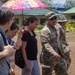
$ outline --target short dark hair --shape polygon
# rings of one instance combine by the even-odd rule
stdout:
[[[38,21],[38,19],[34,16],[30,16],[27,21],[27,22],[29,26],[29,22],[33,23],[34,21]]]
[[[7,8],[3,7],[5,8],[0,8],[0,25],[4,25],[5,24],[14,17],[14,13],[11,9]]]
[[[10,27],[10,30],[13,30],[18,29],[19,31],[19,28],[14,21]]]
[[[14,21],[10,27],[10,29],[11,31],[17,29],[19,30],[19,28]],[[7,30],[4,32],[7,33],[9,31]]]

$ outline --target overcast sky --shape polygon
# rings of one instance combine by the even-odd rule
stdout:
[[[53,0],[53,3],[58,3],[61,4],[59,3],[64,4],[66,0]]]

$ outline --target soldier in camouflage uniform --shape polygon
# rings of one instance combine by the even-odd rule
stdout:
[[[52,75],[52,71],[55,70],[55,74],[58,75],[68,75],[67,72],[67,66],[66,62],[62,57],[62,49],[61,51],[58,47],[58,43],[57,36],[58,38],[57,33],[57,31],[55,27],[55,26],[57,19],[56,15],[52,12],[51,12],[46,15],[47,19],[47,23],[43,28],[41,31],[41,41],[42,45],[43,57],[43,63],[42,64],[47,66],[49,67],[46,67],[42,66],[42,75]]]
[[[61,46],[61,51],[62,49],[64,53],[62,54],[64,54],[63,58],[65,59],[67,64],[67,68],[69,68],[71,62],[70,55],[70,50],[66,40],[65,32],[64,25],[66,24],[67,20],[65,16],[63,15],[62,15],[58,17],[58,22],[57,20],[58,24],[55,26],[57,30],[58,28],[60,33],[57,35],[61,38],[59,38]]]

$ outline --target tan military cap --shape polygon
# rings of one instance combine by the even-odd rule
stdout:
[[[54,17],[55,16],[56,16],[54,12],[50,12],[45,15],[47,19],[50,19]]]
[[[66,15],[61,15],[60,17],[59,15],[57,22],[67,22],[68,21],[66,17],[64,16]]]

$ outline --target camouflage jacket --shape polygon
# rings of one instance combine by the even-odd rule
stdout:
[[[63,53],[67,53],[65,52],[69,51],[69,47],[66,40],[66,37],[64,28],[59,24],[58,24],[56,25],[55,26],[55,27],[57,31],[57,37],[58,35],[57,40],[58,38],[59,49],[63,50]]]
[[[58,55],[58,50],[57,37],[57,33],[55,28],[51,28],[49,25],[45,25],[41,31],[41,40],[43,53],[44,56],[48,57],[52,56],[53,57],[57,55]]]

